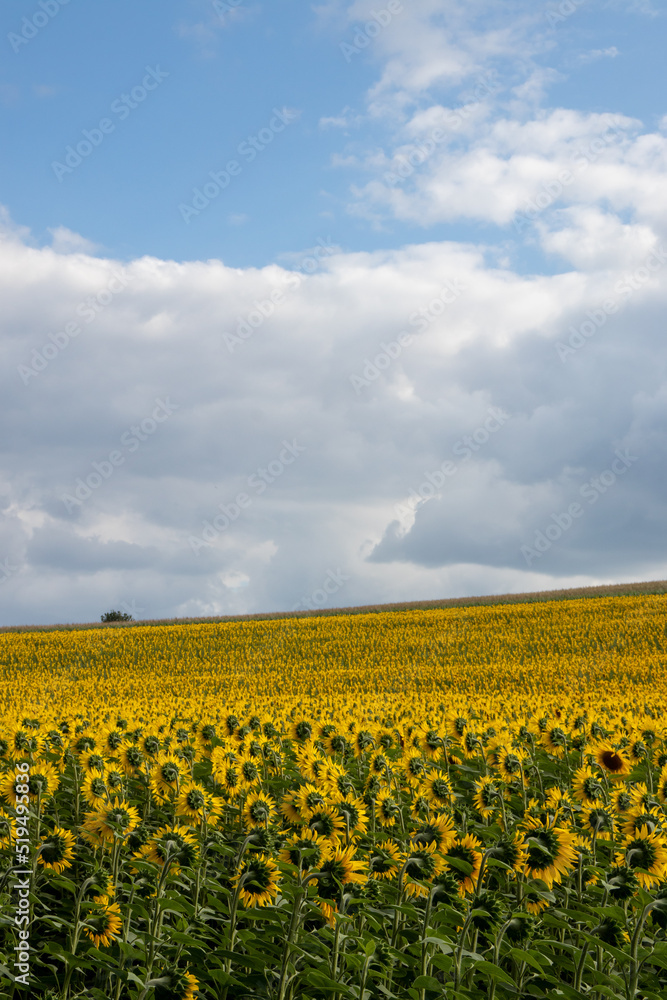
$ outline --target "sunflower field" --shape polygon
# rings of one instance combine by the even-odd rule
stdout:
[[[221,623],[0,633],[0,996],[106,1000],[305,1000],[591,998],[662,1000],[667,996],[667,597],[631,596],[523,604]]]

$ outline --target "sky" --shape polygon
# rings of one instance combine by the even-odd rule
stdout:
[[[664,65],[666,6],[653,0],[344,0],[257,2],[253,0],[17,1],[0,10],[0,625],[94,621],[113,607],[143,618],[289,611],[667,578],[665,307],[667,303],[667,107]]]

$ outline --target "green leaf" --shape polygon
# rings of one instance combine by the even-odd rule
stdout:
[[[525,950],[513,947],[507,953],[517,961],[522,961],[536,970],[541,973],[544,965],[550,965],[554,963],[545,955],[535,952],[523,951]]]
[[[423,975],[418,977],[413,984],[414,988],[421,990],[427,989],[432,991],[436,991],[439,995],[442,991],[442,984],[434,978],[430,976]]]
[[[516,985],[514,980],[510,975],[493,963],[482,960],[477,962],[474,966],[474,972],[482,972],[494,979],[512,986]]]

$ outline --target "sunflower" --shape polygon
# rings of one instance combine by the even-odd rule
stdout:
[[[250,831],[262,827],[267,827],[275,818],[276,814],[275,805],[272,799],[262,791],[258,791],[250,794],[246,799],[242,814],[243,820],[246,830]]]
[[[657,782],[657,797],[660,803],[664,805],[667,801],[667,764],[661,770]]]
[[[303,819],[309,819],[312,814],[320,809],[327,804],[326,796],[322,790],[311,784],[306,784],[294,793],[294,803],[297,810]]]
[[[176,803],[175,815],[187,818],[192,822],[197,823],[206,820],[208,824],[214,826],[217,822],[220,813],[221,805],[220,800],[211,795],[204,787],[194,782],[182,784]]]
[[[552,756],[561,757],[568,751],[568,741],[571,735],[558,726],[547,728],[541,735],[540,743]]]
[[[368,815],[363,800],[349,793],[345,796],[332,799],[330,804],[339,814],[345,823],[349,834],[361,835],[367,832],[368,826]]]
[[[311,782],[316,782],[322,780],[326,772],[327,764],[325,757],[314,747],[310,746],[298,746],[296,750],[297,766],[301,774]]]
[[[528,856],[523,870],[527,876],[545,882],[549,889],[574,867],[576,861],[575,834],[567,828],[543,823],[534,818],[529,818],[525,823],[525,844]]]
[[[482,845],[479,839],[473,835],[468,834],[457,839],[455,843],[447,852],[447,856],[467,863],[472,869],[468,874],[454,865],[450,865],[452,873],[459,883],[459,892],[462,896],[467,892],[473,892],[476,887],[476,883],[480,873],[483,855],[480,849]]]
[[[457,836],[453,821],[446,814],[442,814],[422,825],[412,838],[413,842],[420,846],[434,843],[439,853],[447,854],[450,847],[455,843]]]
[[[464,734],[468,724],[467,719],[459,715],[449,718],[447,721],[447,730],[451,738],[455,740],[461,740]]]
[[[326,753],[330,756],[334,756],[338,754],[344,755],[350,752],[352,748],[350,743],[344,735],[334,732],[327,737],[322,741],[322,745]]]
[[[393,826],[400,814],[400,807],[399,805],[389,790],[386,789],[379,792],[375,805],[375,813],[377,818],[381,825],[388,827]]]
[[[667,848],[664,841],[656,832],[652,832],[646,827],[641,827],[634,835],[626,836],[616,857],[615,862],[617,866],[624,866],[631,869],[644,889],[649,890],[667,877]]]
[[[592,805],[600,803],[604,801],[604,788],[597,775],[588,767],[583,767],[576,770],[573,778],[572,787],[573,793],[577,800],[586,805]]]
[[[81,767],[86,774],[104,774],[107,767],[107,762],[104,756],[95,750],[81,754],[80,759]]]
[[[88,804],[94,808],[98,808],[107,804],[109,800],[109,792],[103,775],[98,772],[93,772],[85,777],[82,787],[83,796]]]
[[[172,968],[162,972],[159,978],[160,982],[155,987],[154,1000],[195,1000],[199,995],[199,982],[193,974]]]
[[[413,818],[420,820],[427,816],[429,816],[431,811],[429,801],[427,797],[418,791],[413,797],[410,811]]]
[[[403,884],[407,895],[419,897],[428,895],[429,889],[420,883],[425,882],[429,883],[444,870],[445,862],[438,852],[436,842],[434,841],[422,847],[411,847],[404,865]]]
[[[122,747],[118,756],[121,765],[128,776],[133,776],[140,770],[146,759],[146,757],[142,750],[135,744],[132,744]]]
[[[451,804],[453,799],[453,795],[451,787],[447,779],[441,773],[435,773],[424,780],[423,787],[423,792],[433,809],[442,809]]]
[[[499,783],[493,778],[487,776],[483,776],[473,784],[476,792],[472,800],[475,807],[481,815],[485,819],[491,816],[500,808],[499,801],[504,792]]]
[[[438,729],[426,725],[422,725],[417,729],[418,745],[421,751],[430,759],[434,759],[443,748],[445,744],[443,736]]]
[[[145,756],[155,761],[160,753],[162,744],[158,736],[153,734],[149,734],[139,738],[139,749]]]
[[[278,884],[281,878],[278,868],[272,859],[264,853],[259,853],[246,856],[241,862],[232,881],[233,888],[239,890],[239,898],[247,908],[262,907],[274,902],[278,892]]]
[[[352,747],[355,757],[359,757],[373,749],[375,741],[372,733],[364,729],[360,729],[354,733],[352,741]]]
[[[501,776],[505,782],[509,783],[522,780],[524,765],[526,758],[525,752],[519,748],[508,749],[503,747],[495,752],[498,760],[497,767]]]
[[[153,795],[158,802],[165,802],[174,796],[178,794],[183,767],[183,763],[161,751],[156,760],[155,768],[151,773],[150,782]]]
[[[323,775],[321,781],[322,788],[331,796],[344,795],[354,792],[354,786],[349,775],[342,766],[334,762],[328,761]]]
[[[385,752],[397,747],[398,743],[397,734],[385,726],[376,727],[375,738],[376,746],[380,747]]]
[[[550,905],[549,900],[545,898],[542,894],[532,887],[526,890],[523,902],[528,913],[537,916]]]
[[[43,800],[51,797],[58,788],[60,779],[57,771],[47,762],[41,761],[34,764],[26,781],[26,773],[10,771],[5,775],[0,787],[0,792],[7,803],[13,807],[17,806],[17,798],[27,794],[30,802],[36,802],[40,797]]]
[[[333,925],[338,900],[343,886],[352,884],[361,885],[367,881],[364,862],[354,857],[354,846],[349,846],[345,848],[336,847],[330,857],[324,861],[320,867],[320,877],[316,878],[317,887],[318,905],[331,925]]]
[[[45,738],[37,734],[31,729],[23,725],[16,727],[9,732],[7,741],[8,745],[7,756],[11,759],[21,759],[30,755],[34,758],[43,753],[45,744]]]
[[[104,729],[100,734],[100,739],[99,744],[100,752],[111,756],[115,756],[124,744],[125,738],[123,732],[115,727]]]
[[[527,852],[523,842],[523,835],[520,833],[516,833],[511,836],[506,834],[502,835],[493,847],[488,850],[489,856],[498,860],[509,866],[513,872],[523,872],[527,858]]]
[[[285,842],[279,856],[280,860],[287,864],[291,864],[303,870],[319,868],[322,862],[330,857],[333,851],[332,843],[319,835],[316,831],[306,828],[303,830],[292,834]]]
[[[300,812],[296,796],[297,792],[293,791],[285,794],[282,799],[279,808],[279,812],[290,825],[299,826],[305,822],[305,818]]]
[[[162,867],[168,862],[179,867],[192,867],[198,856],[197,838],[193,833],[181,827],[162,827],[155,832],[152,838],[141,851],[149,861]]]
[[[613,790],[611,794],[611,799],[612,805],[618,815],[623,816],[632,808],[632,800],[628,787],[624,785]]]
[[[622,832],[624,836],[632,836],[636,834],[641,827],[645,826],[649,832],[663,832],[664,817],[660,809],[656,806],[649,808],[639,808],[628,813],[622,824]]]
[[[417,787],[427,774],[427,766],[420,750],[408,750],[403,757],[403,773],[405,780],[410,787]]]
[[[236,760],[235,765],[238,771],[240,786],[241,790],[246,790],[252,788],[262,781],[262,774],[256,759],[248,754],[240,754]]]
[[[380,750],[373,753],[369,760],[369,775],[374,775],[380,778],[386,778],[389,766],[389,762],[383,750]]]
[[[652,795],[649,791],[645,783],[637,783],[628,789],[630,798],[630,806],[628,811],[633,812],[638,812],[645,809],[649,809],[656,804]]]
[[[612,867],[608,874],[605,885],[613,902],[624,902],[634,896],[639,888],[639,882],[632,869],[624,865]]]
[[[196,744],[201,753],[206,757],[210,757],[213,747],[213,742],[216,738],[216,729],[215,725],[208,723],[199,728],[196,734]]]
[[[626,777],[630,773],[631,769],[630,762],[624,753],[608,741],[604,741],[597,744],[593,749],[593,754],[596,762],[613,780],[620,780]]]
[[[103,805],[92,813],[87,815],[81,829],[84,839],[95,846],[110,845],[116,840],[126,840],[140,823],[140,818],[136,807],[120,802],[113,805]]]
[[[124,797],[125,776],[123,772],[114,767],[107,770],[104,776],[109,795],[113,798],[120,798]]]
[[[109,947],[118,936],[122,925],[122,921],[119,903],[110,903],[108,896],[94,896],[92,912],[87,916],[84,926],[84,932],[96,948]]]
[[[58,874],[71,866],[74,859],[74,851],[75,839],[74,834],[70,831],[56,826],[52,833],[42,838],[41,846],[38,851],[38,863],[47,869],[53,870]]]
[[[389,880],[396,877],[405,860],[405,856],[401,851],[399,846],[391,840],[384,840],[372,849],[368,862],[370,878],[377,880]]]
[[[614,835],[615,825],[615,816],[614,812],[610,807],[606,807],[602,805],[589,805],[583,807],[581,813],[581,823],[582,827],[587,833],[596,835],[597,839],[608,840],[612,839]]]
[[[293,743],[302,745],[310,742],[313,738],[313,725],[307,720],[299,717],[297,721],[292,721],[288,727],[288,737]]]
[[[565,810],[572,812],[572,803],[569,794],[556,785],[547,790],[545,797],[545,802],[547,810],[556,816]]]
[[[324,805],[310,815],[307,821],[308,827],[333,843],[337,843],[342,835],[344,836],[346,827],[344,819],[332,805]]]

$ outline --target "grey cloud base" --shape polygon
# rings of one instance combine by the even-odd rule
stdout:
[[[317,274],[295,281],[279,266],[239,271],[217,261],[182,263],[145,258],[125,263],[37,247],[6,225],[0,243],[2,463],[0,477],[0,620],[3,624],[95,620],[108,608],[136,602],[148,617],[218,614],[407,600],[667,577],[667,511],[664,498],[666,381],[664,335],[665,285],[652,274],[564,364],[555,348],[605,300],[605,290],[639,267],[652,247],[608,246],[604,267],[593,264],[547,276],[522,276],[475,246],[436,242],[389,252],[327,255]],[[224,339],[257,302],[287,286],[292,289],[239,352],[230,353]],[[350,379],[406,330],[413,337],[357,392]],[[447,281],[462,291],[433,311]],[[191,545],[218,516],[217,527],[202,546]],[[76,336],[58,336],[77,321]],[[621,473],[618,454],[632,456]],[[35,351],[48,363],[34,368]]]

